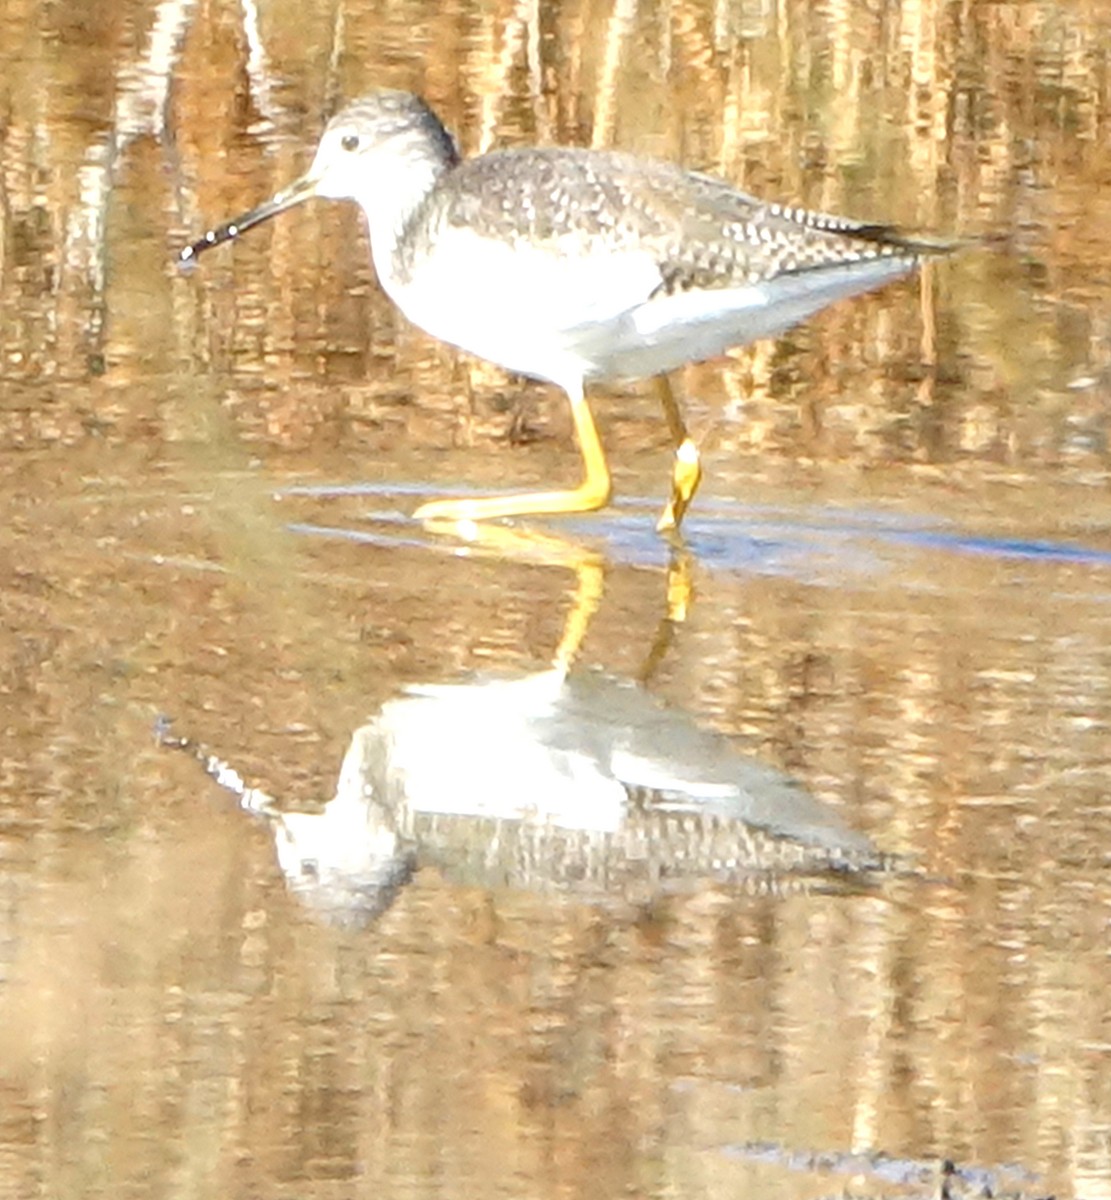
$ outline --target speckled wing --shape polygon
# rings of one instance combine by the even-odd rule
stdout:
[[[645,177],[640,203],[647,211],[634,219],[660,230],[654,239],[659,259],[663,291],[674,292],[694,289],[709,290],[770,281],[778,277],[839,268],[877,260],[900,260],[909,270],[927,249],[886,226],[864,223],[809,210],[762,201],[712,177],[683,171],[667,163],[628,161],[629,172]]]
[[[633,247],[649,251],[657,261],[661,286],[670,291],[754,283],[780,275],[879,258],[905,258],[909,265],[932,247],[907,239],[891,228],[761,201],[713,177],[680,169],[674,165],[617,153],[568,148],[509,150],[465,162],[455,173],[444,218],[450,225],[474,229],[495,238],[526,240],[534,245],[558,245],[562,256],[612,253]]]
[[[463,162],[452,171],[451,186],[438,189],[420,220],[435,257],[413,239],[400,266],[405,274],[424,276],[419,296],[405,302],[410,318],[427,330],[505,366],[567,386],[569,380],[649,377],[786,329],[837,299],[875,288],[910,271],[919,259],[916,247],[887,229],[761,202],[714,178],[621,154],[570,148],[510,150]],[[449,319],[433,298],[446,294],[448,281],[437,278],[437,259],[473,279],[477,306],[473,321],[455,305]]]

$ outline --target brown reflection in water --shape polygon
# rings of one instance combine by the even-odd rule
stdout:
[[[545,5],[539,17],[460,4],[342,7],[268,5],[251,60],[239,5],[35,6],[7,13],[0,175],[0,707],[2,1191],[17,1194],[381,1195],[384,1190],[734,1196],[748,1186],[807,1196],[842,1186],[722,1151],[747,1140],[1030,1164],[1063,1197],[1108,1190],[1107,755],[1111,702],[1106,566],[815,535],[802,562],[762,569],[812,519],[951,517],[962,532],[1107,548],[1108,14],[1100,2],[817,6],[670,4],[617,21],[609,8]],[[288,479],[530,484],[574,467],[560,399],[460,360],[403,326],[375,289],[356,213],[322,204],[243,243],[184,282],[170,259],[187,235],[265,195],[304,165],[331,99],[385,83],[426,90],[467,145],[600,140],[714,169],[764,195],[989,239],[928,282],[841,306],[781,342],[688,373],[692,415],[714,430],[706,494],[787,508],[791,536],[745,508],[728,544],[760,543],[759,569],[696,568],[697,601],[657,675],[658,691],[791,771],[888,849],[907,851],[948,883],[877,899],[740,897],[708,890],[617,921],[590,908],[452,888],[426,874],[368,940],[309,927],[283,893],[265,838],[149,738],[154,715],[168,707],[277,791],[324,796],[350,731],[401,683],[496,664],[535,667],[557,640],[569,580],[541,567],[291,539],[282,526],[304,510],[271,496]],[[660,576],[616,563],[584,654],[616,674],[633,672],[659,619]],[[630,390],[601,406],[622,493],[655,495],[668,457],[652,399]],[[358,527],[363,509],[348,503],[312,515]],[[852,1191],[894,1191],[865,1178]]]
[[[162,496],[136,496],[134,457],[100,460],[119,481],[90,499],[90,461],[73,455],[24,459],[24,494],[56,499],[23,504],[7,554],[12,584],[3,592],[9,759],[4,796],[7,979],[0,1001],[10,1110],[24,1115],[8,1138],[15,1181],[47,1168],[54,1191],[95,1178],[197,1181],[242,1192],[345,1177],[364,1195],[445,1176],[498,1192],[511,1169],[543,1194],[596,1185],[721,1194],[746,1180],[804,1195],[802,1177],[729,1157],[722,1147],[765,1140],[812,1148],[876,1147],[990,1163],[1017,1158],[1067,1178],[1054,1146],[1067,1136],[1094,1148],[1107,1031],[1102,763],[1106,702],[1086,691],[1106,678],[1107,642],[1075,643],[1104,629],[1100,588],[1072,578],[1066,652],[1088,656],[1087,672],[1030,668],[1040,610],[1001,604],[1004,568],[970,558],[941,595],[927,589],[937,561],[905,559],[898,579],[842,589],[698,574],[698,599],[659,671],[659,689],[790,766],[888,848],[910,850],[943,884],[915,881],[881,897],[747,896],[709,889],[620,915],[518,893],[453,887],[425,872],[364,938],[308,925],[280,887],[266,836],[252,831],[184,762],[153,748],[152,715],[170,706],[257,777],[303,802],[326,795],[347,734],[399,681],[551,654],[568,602],[565,572],[270,537],[284,549],[283,582],[260,588],[248,559],[227,559],[173,470],[162,473]],[[659,620],[662,578],[616,566],[583,653],[620,671],[640,652]],[[1080,1082],[1089,1101],[1078,1112],[1069,1087],[1041,1088],[1046,1074]],[[952,608],[964,594],[996,599],[989,614]],[[1060,589],[1068,573],[1038,567]]]
[[[785,6],[778,26],[741,5],[721,13],[682,4],[625,27],[602,10],[559,9],[534,28],[519,15],[472,24],[461,5],[430,15],[419,5],[406,5],[403,37],[393,15],[350,11],[338,36],[359,77],[329,75],[330,11],[292,14],[278,7],[267,13],[265,74],[255,64],[249,103],[234,87],[235,41],[183,3],[160,6],[159,25],[184,36],[170,106],[155,107],[177,58],[131,27],[86,30],[99,55],[118,64],[80,93],[62,83],[47,114],[49,137],[36,139],[33,113],[13,113],[7,187],[15,199],[13,225],[25,267],[5,290],[12,383],[108,361],[116,382],[173,362],[178,372],[233,371],[217,395],[245,436],[292,445],[323,434],[382,453],[399,439],[439,448],[502,434],[535,404],[565,433],[562,405],[505,380],[491,393],[489,369],[463,364],[480,386],[471,399],[446,367],[453,357],[405,329],[374,288],[357,214],[325,203],[291,217],[208,266],[201,288],[176,279],[154,214],[174,211],[180,235],[274,190],[310,153],[320,123],[285,114],[270,79],[292,44],[321,66],[311,95],[351,94],[373,83],[425,89],[472,150],[498,140],[599,141],[589,131],[609,128],[605,141],[715,169],[760,193],[917,226],[988,235],[1017,257],[976,253],[941,274],[938,312],[916,318],[909,288],[843,306],[778,345],[738,353],[735,366],[692,369],[687,383],[696,417],[715,422],[721,458],[752,457],[751,470],[776,453],[859,464],[926,461],[1103,468],[1105,405],[1089,394],[1104,379],[1106,338],[1092,297],[1107,277],[1099,183],[1104,172],[1099,63],[1080,46],[1099,44],[1099,16],[1080,7],[1033,23],[1008,21],[1008,6],[911,6],[883,20],[861,9],[840,20],[808,5]],[[622,400],[610,438],[619,448],[657,445]],[[42,171],[52,179],[44,198],[58,221],[38,225],[31,194]],[[104,235],[113,239],[111,312],[105,317]],[[126,428],[126,401],[97,413],[98,424]],[[44,300],[37,327],[14,315]],[[174,129],[177,154],[148,137]],[[15,28],[30,53],[39,27]],[[262,116],[258,137],[245,130],[253,110]],[[43,434],[81,436],[68,422]],[[1069,118],[1045,128],[1049,110]],[[616,46],[623,71],[608,68]]]

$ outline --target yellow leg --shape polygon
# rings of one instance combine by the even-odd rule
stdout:
[[[661,402],[675,449],[672,471],[671,494],[657,524],[657,531],[664,532],[677,530],[696,492],[702,477],[699,450],[688,432],[666,376],[656,378],[656,389]]]
[[[591,557],[583,559],[576,567],[577,587],[572,607],[565,622],[563,635],[555,653],[553,661],[554,665],[565,673],[570,670],[586,635],[588,627],[602,600],[605,580],[605,569],[602,560]]]
[[[580,386],[568,390],[577,439],[584,463],[585,477],[579,487],[569,490],[510,494],[494,497],[435,500],[421,505],[413,515],[421,520],[480,521],[502,517],[531,514],[576,513],[590,511],[603,507],[609,500],[612,488],[604,453],[590,409]]]
[[[684,551],[678,552],[673,551],[669,563],[667,575],[667,620],[673,624],[684,622],[687,618],[694,601],[695,593],[690,555]]]

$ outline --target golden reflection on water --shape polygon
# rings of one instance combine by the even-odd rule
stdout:
[[[0,171],[0,697],[4,734],[0,781],[0,1193],[18,1195],[612,1194],[926,1194],[931,1183],[879,1176],[850,1151],[1032,1170],[991,1178],[995,1189],[1089,1197],[1109,1191],[1107,746],[1111,723],[1111,631],[1108,620],[1108,14],[1098,1],[1014,3],[551,5],[261,6],[158,4],[32,8],[8,13]],[[985,241],[916,283],[842,305],[782,339],[683,374],[691,420],[708,437],[707,481],[689,532],[690,587],[651,673],[650,690],[778,769],[918,872],[873,892],[760,894],[709,884],[621,910],[520,888],[464,885],[426,867],[368,931],[321,926],[285,891],[268,838],[187,760],[154,744],[159,712],[296,808],[329,796],[348,738],[408,683],[538,670],[559,647],[575,583],[565,565],[478,554],[408,528],[414,496],[463,480],[494,490],[562,478],[576,466],[561,398],[456,357],[404,325],[376,289],[356,213],[323,203],[261,229],[183,280],[172,252],[214,220],[245,208],[297,173],[336,102],[375,85],[413,87],[430,97],[470,150],[535,140],[621,146],[714,170],[763,195]],[[649,534],[669,457],[652,396],[633,388],[606,394],[600,418],[625,508],[565,530],[605,564],[605,587],[577,653],[612,676],[637,677],[666,615],[665,554]],[[364,495],[298,496],[288,485],[370,483]],[[831,1153],[817,1175],[790,1156]]]

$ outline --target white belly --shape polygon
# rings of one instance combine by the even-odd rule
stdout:
[[[446,229],[433,254],[421,260],[411,279],[399,280],[376,258],[383,287],[411,321],[431,335],[510,370],[572,389],[586,381],[647,378],[720,355],[731,347],[778,334],[838,299],[876,288],[912,270],[912,258],[874,258],[788,274],[740,287],[662,293],[660,266],[645,250],[601,248],[597,253],[559,253],[522,242],[514,244],[483,238],[466,229]]]

